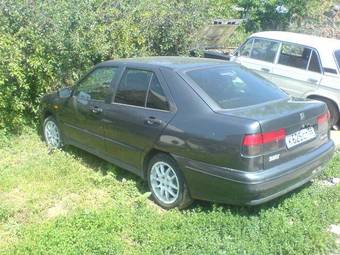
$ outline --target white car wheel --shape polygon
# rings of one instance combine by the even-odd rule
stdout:
[[[58,127],[54,119],[50,117],[49,117],[45,120],[44,125],[44,134],[45,140],[48,146],[53,149],[60,148],[62,144],[61,139],[61,135]]]
[[[161,202],[165,204],[169,204],[173,203],[177,200],[179,193],[180,188],[178,178],[176,173],[170,165],[164,162],[157,162],[151,167],[150,177],[150,181],[152,189],[155,195]]]
[[[182,172],[177,163],[170,155],[163,153],[159,153],[152,157],[148,165],[148,170],[147,175],[149,188],[152,194],[153,199],[157,204],[166,209],[176,208],[183,209],[187,207],[193,202],[190,195],[189,191],[184,178]]]

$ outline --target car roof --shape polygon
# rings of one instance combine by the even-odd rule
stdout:
[[[307,46],[312,47],[317,49],[326,45],[334,50],[340,49],[340,40],[330,38],[326,38],[317,36],[298,33],[279,31],[266,31],[264,32],[260,32],[252,34],[251,37],[262,37],[293,43],[303,44]]]
[[[186,57],[164,56],[159,56],[157,57],[142,57],[121,59],[106,61],[99,65],[116,65],[114,64],[132,65],[140,67],[147,67],[151,68],[158,67],[163,67],[177,71],[178,70],[182,70],[193,69],[212,66],[229,64],[230,65],[235,65],[226,61],[214,59],[193,57]]]
[[[303,45],[309,47],[314,48],[318,51],[320,55],[321,61],[324,67],[329,67],[337,69],[334,57],[334,51],[340,50],[340,40],[309,35],[298,33],[279,31],[267,31],[263,32],[253,33],[250,37],[257,37],[264,38],[281,41]]]

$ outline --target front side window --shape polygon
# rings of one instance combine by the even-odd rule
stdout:
[[[336,50],[338,51],[335,51],[335,57],[338,67],[339,73],[340,71],[340,50]]]
[[[282,46],[280,54],[278,63],[282,65],[284,65],[297,68],[306,70],[307,68],[308,63],[312,50],[303,46],[294,44],[287,43],[283,43]]]
[[[110,88],[111,82],[118,72],[118,67],[99,67],[92,72],[81,81],[78,85],[75,94],[79,99],[88,101],[89,100],[104,100],[107,95],[108,89]]]
[[[250,55],[251,50],[253,42],[253,39],[248,40],[245,44],[243,44],[239,50],[239,56],[244,56],[249,57]]]
[[[255,39],[251,53],[251,58],[258,60],[269,62],[273,63],[279,47],[279,43],[275,41],[268,40],[262,39]]]
[[[215,102],[223,109],[229,109],[254,105],[264,103],[275,100],[286,98],[287,96],[283,91],[268,81],[248,70],[241,67],[220,67],[218,68],[210,68],[191,71],[187,73],[192,80]]]
[[[144,107],[145,105],[147,92],[150,84],[153,73],[149,71],[142,70],[136,69],[127,69],[124,74],[117,89],[114,102],[118,103],[131,105]]]

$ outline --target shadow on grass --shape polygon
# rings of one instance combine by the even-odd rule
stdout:
[[[291,197],[295,194],[310,186],[312,182],[307,182],[307,183],[298,188],[270,201],[263,204],[258,205],[254,206],[247,206],[229,205],[225,204],[215,203],[204,201],[196,201],[191,207],[199,207],[203,211],[207,213],[213,211],[217,207],[222,208],[221,211],[224,212],[229,212],[233,214],[237,214],[238,216],[242,216],[246,217],[251,216],[259,216],[260,213],[267,210],[272,209],[278,208],[283,202],[285,200]]]
[[[126,179],[134,181],[141,195],[148,191],[147,183],[138,176],[134,175],[128,171],[118,167],[98,157],[83,150],[77,148],[69,145],[64,148],[64,151],[70,154],[81,161],[83,164],[97,172],[99,172],[106,176],[110,172],[114,174],[115,178],[120,181]],[[222,204],[217,204],[212,202],[204,201],[200,201],[196,200],[190,207],[182,211],[184,212],[193,210],[193,211],[197,210],[208,213],[214,211],[217,207],[223,212],[227,212],[231,213],[235,215],[246,217],[253,216],[258,216],[261,212],[269,209],[278,208],[282,202],[286,199],[290,197],[295,193],[299,192],[303,189],[311,185],[311,183],[309,182],[302,186],[280,197],[261,205],[253,206],[242,206]]]
[[[88,152],[73,146],[67,144],[63,150],[81,161],[81,163],[97,172],[99,172],[104,176],[111,172],[115,177],[118,181],[122,181],[124,179],[131,180],[135,182],[137,188],[142,195],[149,190],[145,182],[138,176],[111,163],[92,154]]]

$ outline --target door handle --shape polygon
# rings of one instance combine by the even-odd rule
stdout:
[[[261,68],[262,71],[266,72],[270,72],[270,69],[266,68]]]
[[[160,120],[152,116],[149,117],[145,119],[145,124],[152,126],[158,126],[162,124],[162,120]]]
[[[103,109],[97,106],[92,106],[94,107],[90,107],[90,111],[93,113],[98,114],[103,112]]]
[[[311,83],[315,83],[314,84],[318,83],[318,80],[311,78],[310,77],[307,81]]]

